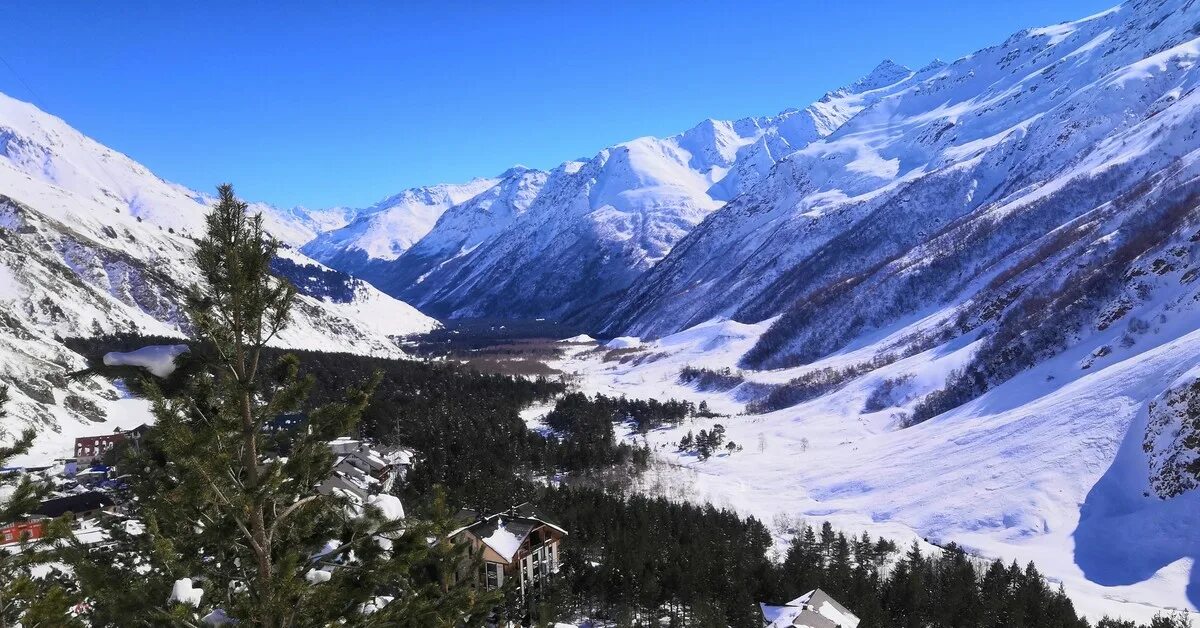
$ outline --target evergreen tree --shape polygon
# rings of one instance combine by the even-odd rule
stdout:
[[[700,460],[706,460],[711,456],[712,450],[712,440],[708,432],[702,429],[696,436],[695,443],[697,454]]]
[[[197,341],[191,359],[196,371],[170,395],[153,382],[142,383],[153,403],[156,425],[133,462],[131,515],[143,524],[141,530],[110,524],[113,546],[92,551],[76,546],[73,562],[85,593],[93,603],[89,619],[93,625],[194,625],[203,614],[215,613],[245,626],[272,628],[331,625],[444,626],[481,623],[482,613],[475,591],[446,576],[464,567],[465,556],[444,539],[449,526],[443,511],[433,523],[405,521],[342,494],[322,494],[317,487],[330,476],[334,460],[327,441],[352,432],[375,386],[374,380],[347,389],[343,399],[310,410],[303,405],[314,380],[299,375],[299,361],[290,354],[268,364],[265,347],[287,326],[295,295],[294,287],[270,273],[278,245],[264,233],[261,216],[247,216],[247,205],[235,198],[232,187],[223,184],[195,256],[203,283],[188,292],[188,311]],[[280,414],[307,410],[304,430],[272,436],[263,427]],[[198,604],[173,594],[175,589],[202,589]],[[130,581],[140,582],[135,591],[127,591]]]
[[[0,475],[0,486],[9,486],[13,487],[6,497],[0,500],[0,524],[15,521],[22,515],[33,510],[38,505],[38,489],[28,476],[22,476],[19,480],[13,481],[6,475]],[[29,452],[36,434],[32,428],[25,428],[11,446],[0,445],[0,467],[6,467],[8,462],[14,457]],[[7,415],[5,407],[9,400],[9,394],[7,386],[0,386],[0,419],[5,419]],[[9,433],[0,424],[0,437],[7,438]]]
[[[1013,625],[1011,620],[1012,610],[1010,606],[1012,591],[1012,584],[1009,573],[1000,560],[995,560],[990,563],[980,582],[981,614],[979,625],[983,628],[1000,628]]]
[[[17,548],[0,549],[0,628],[18,624],[27,626],[48,625],[68,627],[81,625],[67,613],[75,600],[63,585],[61,572],[52,569],[47,576],[34,578],[31,568],[47,559],[40,542],[24,539]],[[9,474],[0,474],[0,525],[19,521],[37,507],[45,489],[32,481],[27,474],[15,480]],[[6,467],[11,459],[30,451],[36,432],[31,428],[25,428],[9,446],[0,445],[0,468]],[[7,387],[0,386],[0,421],[6,419],[5,407],[9,399]],[[53,522],[45,532],[48,539],[62,534],[64,522]],[[0,422],[0,442],[10,436]]]

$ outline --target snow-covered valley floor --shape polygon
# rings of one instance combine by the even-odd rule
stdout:
[[[765,415],[744,414],[747,384],[726,392],[704,392],[679,381],[683,367],[732,368],[772,321],[749,325],[728,321],[713,322],[655,341],[609,353],[590,344],[564,344],[564,357],[551,363],[589,393],[704,402],[721,418],[697,419],[644,436],[658,457],[642,483],[643,490],[675,498],[711,503],[757,517],[773,529],[780,518],[828,521],[848,532],[866,531],[905,543],[922,538],[941,545],[952,541],[983,557],[1034,563],[1052,581],[1062,583],[1080,611],[1093,620],[1105,614],[1146,621],[1161,609],[1195,609],[1200,597],[1200,536],[1193,525],[1200,517],[1200,496],[1194,491],[1166,501],[1149,495],[1148,462],[1142,449],[1148,402],[1177,381],[1195,377],[1200,356],[1200,336],[1182,316],[1176,324],[1165,324],[1100,360],[1091,359],[1090,343],[1047,361],[960,408],[916,426],[901,429],[897,415],[944,381],[978,346],[970,336],[881,367],[816,400]],[[106,423],[84,424],[63,415],[16,464],[39,464],[70,455],[74,437],[152,422],[147,402],[129,397],[118,384],[105,404]],[[944,315],[933,312],[880,332],[816,364],[784,370],[740,373],[751,384],[779,384],[812,369],[861,363],[901,337],[934,325]],[[742,450],[701,461],[674,446],[686,432],[709,428],[720,422]],[[896,394],[897,407],[864,414],[865,399],[888,378],[906,381]],[[535,430],[553,404],[537,404],[521,414]]]
[[[837,391],[804,404],[763,415],[741,414],[745,402],[737,392],[702,392],[679,382],[679,370],[687,365],[712,368],[732,367],[771,321],[750,325],[720,320],[644,345],[623,364],[587,347],[573,349],[551,366],[576,375],[584,392],[704,401],[727,418],[700,419],[644,437],[664,462],[651,472],[647,489],[732,508],[770,524],[780,515],[830,522],[846,531],[866,531],[905,542],[918,537],[942,544],[953,541],[982,556],[1035,563],[1052,582],[1061,582],[1079,610],[1094,621],[1104,614],[1146,621],[1161,609],[1195,609],[1200,599],[1200,535],[1194,525],[1200,514],[1200,496],[1193,492],[1167,501],[1148,495],[1148,465],[1141,448],[1149,401],[1194,367],[1200,354],[1200,331],[1164,326],[1133,349],[1081,370],[1087,351],[1081,347],[1043,363],[968,404],[914,427],[899,429],[895,408],[863,414],[866,397],[886,378],[908,375],[909,401],[941,385],[947,372],[965,361],[975,347],[969,339],[949,343],[862,376]],[[808,369],[855,362],[938,318],[936,313],[815,364],[785,371],[744,373],[748,381],[783,382]],[[709,428],[719,422],[742,450],[703,461],[674,447],[686,432]]]

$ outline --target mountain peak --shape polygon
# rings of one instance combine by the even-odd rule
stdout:
[[[922,73],[931,71],[939,69],[948,66],[947,62],[946,62],[939,58],[935,58],[920,69],[917,73]]]
[[[855,92],[869,91],[892,85],[906,78],[912,74],[912,69],[897,63],[890,59],[884,59],[867,75],[848,86],[844,91]]]
[[[521,164],[516,164],[506,170],[499,175],[498,178],[503,180],[522,175],[529,172],[533,169]]]

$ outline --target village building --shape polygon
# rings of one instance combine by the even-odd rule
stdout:
[[[0,545],[3,545],[25,541],[32,541],[41,538],[44,532],[45,520],[41,519],[21,521],[8,524],[0,525]]]
[[[42,501],[39,505],[31,514],[47,518],[56,518],[66,514],[78,518],[92,515],[109,510],[117,503],[111,494],[98,491],[85,492],[57,497]]]
[[[823,591],[818,588],[780,606],[761,604],[765,628],[858,628],[859,618]]]
[[[567,534],[565,530],[541,517],[527,503],[502,513],[482,515],[474,511],[463,510],[458,517],[467,524],[448,535],[454,542],[469,542],[475,550],[481,552],[483,563],[476,577],[479,585],[487,589],[497,589],[516,578],[521,596],[539,589],[560,569],[560,548],[562,540]]]
[[[19,521],[0,524],[0,545],[35,540],[43,536],[47,521],[66,515],[76,520],[103,512],[110,512],[115,505],[115,500],[108,494],[96,491],[90,491],[56,497],[43,501],[25,518]]]
[[[75,459],[81,464],[89,464],[103,455],[119,444],[128,441],[138,443],[149,429],[148,425],[143,424],[131,430],[123,431],[119,428],[112,433],[93,436],[80,437],[75,439],[74,452]]]
[[[413,454],[410,450],[398,447],[376,448],[369,444],[355,439],[340,438],[328,443],[336,457],[330,477],[318,487],[319,492],[326,494],[337,492],[347,493],[364,502],[372,494],[389,493],[397,480],[403,480],[412,466]]]

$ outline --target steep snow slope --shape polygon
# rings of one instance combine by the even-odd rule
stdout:
[[[608,361],[585,347],[553,366],[575,374],[586,391],[642,397],[689,399],[731,416],[698,420],[645,435],[651,447],[671,464],[647,477],[645,490],[733,508],[771,523],[780,515],[829,522],[849,531],[865,530],[899,539],[926,538],[937,543],[955,542],[982,556],[1035,563],[1053,584],[1061,582],[1080,610],[1094,620],[1105,614],[1147,621],[1162,608],[1196,609],[1200,599],[1200,545],[1192,528],[1200,509],[1200,494],[1194,490],[1165,501],[1153,493],[1151,458],[1142,449],[1149,403],[1167,389],[1184,390],[1193,384],[1200,360],[1200,335],[1193,318],[1180,317],[1145,330],[1133,346],[1116,348],[1104,360],[1094,361],[1093,348],[1107,343],[1117,347],[1125,329],[1110,329],[1106,336],[1043,363],[965,405],[917,426],[901,429],[902,416],[980,349],[978,338],[959,338],[849,380],[831,393],[793,407],[761,415],[740,415],[755,386],[773,385],[814,370],[844,368],[885,352],[905,338],[929,332],[954,311],[934,310],[865,339],[862,345],[803,367],[779,371],[736,371],[736,363],[770,325],[712,321],[644,345],[641,352]],[[686,432],[710,429],[715,422],[724,425],[729,439],[744,449],[701,462],[674,446]],[[705,392],[681,383],[680,370],[686,366],[733,369],[748,381],[726,392]],[[863,408],[887,380],[900,383],[890,406],[870,413]]]
[[[436,274],[435,282],[468,262],[471,254],[482,244],[504,233],[511,224],[529,208],[547,181],[548,173],[516,166],[502,174],[495,185],[467,201],[449,208],[441,217],[432,231],[409,249],[403,256],[403,261],[373,263],[362,276],[383,286],[397,286],[397,292],[413,294],[434,292],[439,289],[451,290],[453,286],[439,285],[417,286]]]
[[[358,273],[389,293],[408,300],[428,312],[447,317],[563,317],[608,299],[668,254],[676,242],[727,199],[759,183],[781,157],[832,131],[860,110],[908,80],[914,73],[887,61],[855,85],[833,92],[804,110],[790,110],[776,116],[729,121],[707,120],[681,134],[666,138],[645,137],[605,149],[590,160],[567,162],[549,173],[517,168],[504,173],[492,189],[447,210],[427,236],[392,263],[350,263],[309,246],[304,250],[339,268]],[[362,256],[386,259],[381,252]]]
[[[202,232],[206,209],[198,194],[161,180],[135,162],[88,139],[58,119],[26,104],[0,95],[0,303],[0,381],[13,385],[12,417],[50,431],[77,429],[69,423],[104,421],[110,404],[121,392],[103,383],[68,380],[65,374],[84,367],[81,358],[64,347],[60,338],[120,332],[177,335],[187,332],[181,291],[199,279],[191,260],[194,237]],[[392,336],[427,331],[437,322],[365,284],[285,249],[278,263],[302,290],[292,325],[278,340],[284,346],[400,356]],[[286,219],[272,212],[265,217],[269,225]]]
[[[1062,261],[1090,248],[1138,241],[1164,225],[1140,225],[1134,212],[1143,185],[1184,190],[1189,174],[1180,161],[1200,146],[1195,137],[1196,23],[1200,8],[1184,0],[1131,2],[1113,11],[1052,28],[1028,30],[952,64],[927,68],[896,91],[876,100],[827,137],[814,141],[781,162],[766,180],[707,219],[629,290],[607,324],[609,332],[659,336],[720,315],[752,322],[783,315],[747,358],[747,365],[781,366],[813,360],[924,306],[976,297],[977,318],[992,320],[1033,295],[1045,295],[1054,285],[1024,292],[1058,255],[1057,277],[1068,271]],[[1128,196],[1124,212],[1113,203]],[[1104,236],[1124,226],[1112,240]]]

